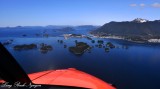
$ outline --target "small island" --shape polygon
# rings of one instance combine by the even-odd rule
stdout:
[[[40,49],[42,51],[49,51],[53,49],[51,45],[49,45],[42,43]]]
[[[37,48],[37,45],[35,44],[24,44],[22,45],[18,45],[14,46],[14,50],[25,50]]]
[[[97,43],[99,44],[103,44],[105,42],[102,40],[98,40]]]
[[[90,41],[93,43],[95,43],[95,40]]]
[[[108,42],[106,45],[106,46],[111,48],[115,48],[115,44],[114,46],[111,42]]]
[[[67,48],[67,45],[64,45],[64,48]]]
[[[81,55],[82,54],[91,47],[86,43],[82,42],[78,42],[77,41],[76,46],[69,47],[69,51],[77,55]]]
[[[105,52],[109,52],[109,48],[105,48]]]
[[[72,34],[69,36],[74,37],[83,37],[83,35],[79,34]]]
[[[58,43],[63,44],[64,41],[62,40],[57,40]]]

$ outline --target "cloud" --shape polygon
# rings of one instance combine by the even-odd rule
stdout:
[[[160,3],[153,3],[151,6],[156,8],[160,8]]]
[[[138,5],[141,7],[147,6],[146,5],[142,3],[143,4]]]
[[[146,6],[146,5],[142,3],[143,4],[130,4],[131,7],[142,7]]]
[[[143,3],[139,4],[134,3],[129,5],[132,7],[149,7],[160,8],[160,3],[156,2],[157,3],[149,4],[148,5]]]
[[[138,5],[136,4],[130,4],[131,7],[136,7]]]

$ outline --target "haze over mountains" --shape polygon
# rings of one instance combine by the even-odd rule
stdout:
[[[91,32],[93,34],[95,34],[101,36],[120,36],[125,38],[132,39],[136,38],[146,40],[144,39],[156,38],[160,38],[160,20],[151,21],[139,18],[138,18],[131,21],[115,22],[110,22],[105,24],[101,27]]]
[[[100,26],[86,25],[74,26],[64,25],[66,26],[60,25],[49,25],[47,26],[24,26],[8,27],[0,27],[0,35],[1,33],[0,37],[18,37],[16,36],[20,37],[24,37],[22,36],[25,35],[28,37],[37,37],[37,35],[39,36],[43,34],[49,34],[51,36],[57,36],[65,34],[70,34],[74,33],[75,34],[77,33],[88,34],[88,32],[98,28]]]
[[[160,20],[150,21],[145,19],[137,18],[131,21],[127,21],[117,22],[114,21],[107,23],[100,27],[100,26],[87,25],[75,26],[64,25],[64,26],[53,25],[43,26],[26,26],[8,27],[0,27],[1,32],[6,32],[11,35],[16,32],[16,34],[20,33],[27,34],[25,33],[35,34],[41,34],[41,33],[46,31],[51,34],[54,34],[54,32],[60,32],[65,34],[66,33],[72,33],[72,31],[76,32],[80,32],[85,33],[84,31],[89,31],[90,31],[91,34],[102,37],[115,36],[125,39],[135,41],[147,41],[151,39],[160,39]],[[86,33],[87,35],[88,33],[86,32]],[[34,33],[33,32],[34,29]],[[75,30],[77,31],[74,31]]]

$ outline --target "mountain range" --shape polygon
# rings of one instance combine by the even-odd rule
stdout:
[[[160,39],[160,20],[151,21],[139,18],[138,18],[131,21],[115,22],[112,21],[112,22],[107,23],[93,31],[90,33],[98,36],[118,36],[122,37],[126,39],[137,40],[141,40],[156,39]]]

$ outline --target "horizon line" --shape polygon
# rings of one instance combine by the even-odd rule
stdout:
[[[34,26],[44,27],[49,26],[82,26],[87,25],[98,26],[102,26],[107,23],[114,22],[119,22],[132,21],[136,19],[138,18],[136,18],[132,20],[127,20],[123,21],[125,20],[121,21],[117,21],[111,20],[113,21],[107,21],[104,23],[100,25],[101,24],[84,24],[70,25],[63,25],[65,24],[59,25],[56,24],[52,25],[21,25],[9,26],[10,25],[6,26],[0,26],[1,27],[17,27],[20,26],[25,27],[29,26],[27,27]],[[160,20],[160,19],[156,19],[152,20],[145,19],[145,20],[152,21]],[[141,19],[143,19],[142,17]]]
[[[41,27],[54,26],[66,26],[70,27],[83,26],[103,26],[101,25],[95,25],[87,24],[85,25],[22,25],[10,26],[0,26],[1,27],[7,28],[7,27],[9,28],[12,27],[10,28],[15,27]]]

